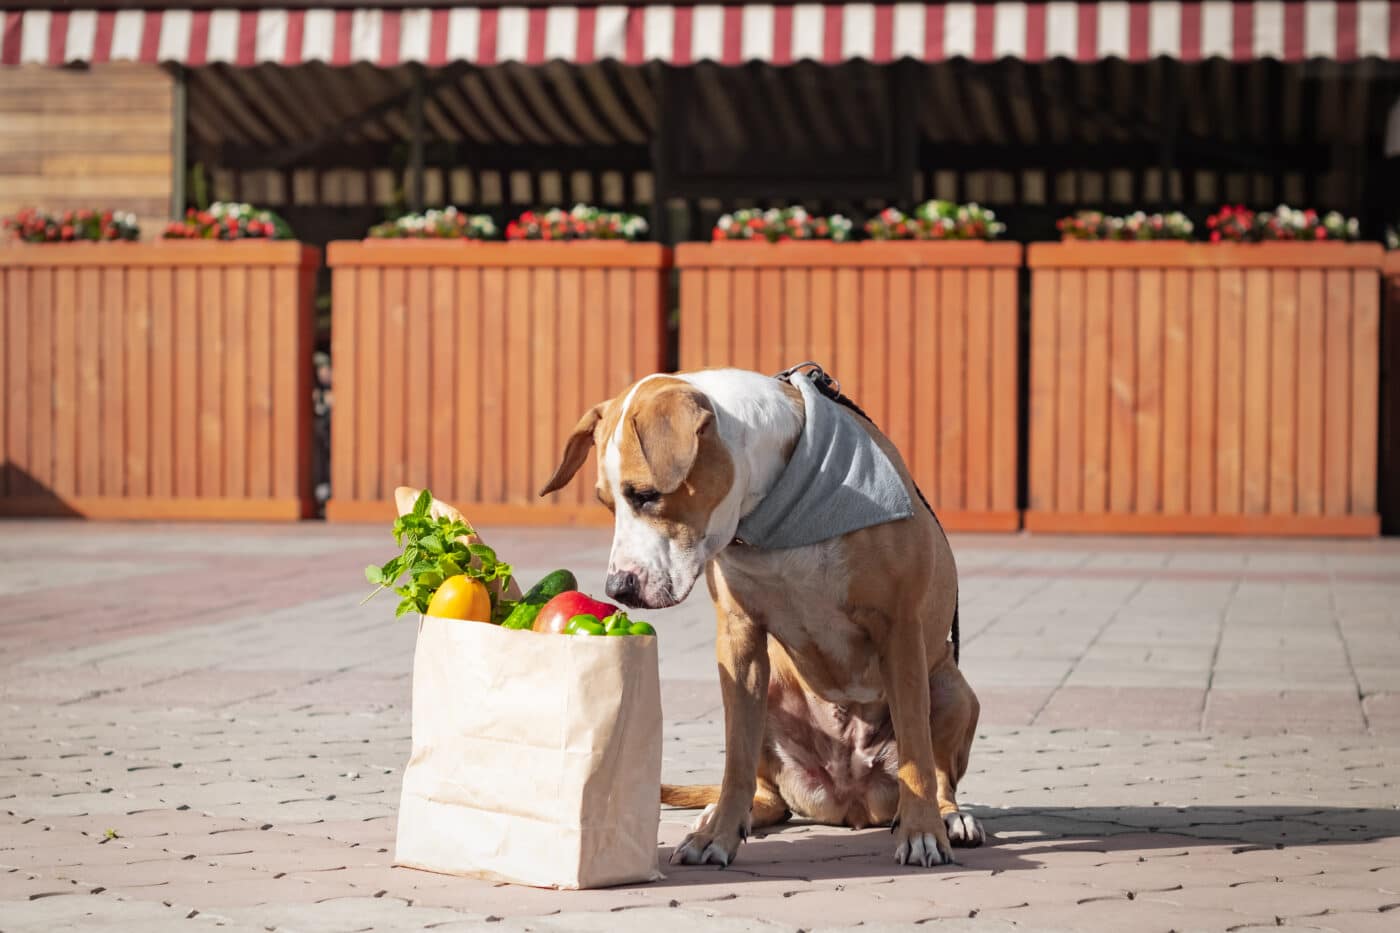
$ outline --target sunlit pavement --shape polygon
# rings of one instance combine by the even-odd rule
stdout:
[[[413,623],[393,620],[389,597],[364,604],[363,565],[387,559],[393,544],[384,528],[154,525],[3,522],[0,537],[0,931],[207,929],[325,931],[385,929],[600,930],[897,928],[933,918],[971,929],[1227,930],[1253,926],[1390,931],[1400,922],[1400,542],[1291,542],[966,536],[954,539],[962,576],[963,667],[983,702],[982,726],[961,796],[996,836],[987,848],[958,851],[959,865],[931,870],[897,868],[890,835],[793,824],[746,843],[732,869],[666,867],[666,880],[645,887],[557,893],[390,868],[400,770],[406,758]],[[660,632],[667,781],[719,780],[723,746],[709,602],[700,592],[679,608],[650,616]],[[529,579],[565,564],[599,592],[609,539],[604,531],[488,529],[488,540]],[[664,811],[658,856],[664,861],[694,814]]]

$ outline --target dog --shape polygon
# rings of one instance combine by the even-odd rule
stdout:
[[[724,711],[726,754],[721,785],[663,787],[662,803],[705,810],[671,858],[673,862],[728,866],[749,833],[799,815],[817,822],[856,828],[891,825],[897,863],[928,867],[952,862],[950,843],[975,847],[986,840],[982,826],[956,802],[956,787],[966,771],[979,713],[978,699],[960,672],[950,638],[957,615],[957,571],[949,543],[932,510],[916,505],[906,518],[874,525],[806,546],[767,550],[735,540],[741,519],[755,510],[778,481],[802,436],[806,419],[801,393],[789,382],[741,370],[721,369],[647,377],[584,413],[564,445],[559,465],[540,495],[565,487],[596,447],[598,457],[597,498],[615,514],[606,589],[609,596],[631,607],[665,608],[683,601],[703,572],[717,611],[717,656]],[[841,409],[840,416],[852,418],[894,465],[910,499],[921,498],[895,446],[867,419]]]

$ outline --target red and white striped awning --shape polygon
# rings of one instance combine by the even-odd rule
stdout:
[[[758,61],[781,65],[803,60],[832,64],[847,60],[993,61],[1001,58],[1144,61],[1155,58],[1300,61],[1315,58],[1349,61],[1361,58],[1400,59],[1400,0],[1150,0],[1143,2],[892,3],[593,6],[469,7],[438,9],[77,10],[0,12],[0,65],[125,61],[198,65],[221,62],[237,65],[365,62],[386,67],[412,62],[438,66],[459,60],[476,64],[617,61],[632,64],[656,61],[684,65],[707,61],[731,64]]]

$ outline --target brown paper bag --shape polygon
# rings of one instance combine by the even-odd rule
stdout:
[[[648,637],[578,637],[509,630],[488,624],[424,617],[419,627],[413,671],[412,754],[404,774],[395,864],[439,872],[546,887],[588,888],[656,880],[662,728],[656,640]]]

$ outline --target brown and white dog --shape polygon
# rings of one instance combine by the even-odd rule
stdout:
[[[815,821],[858,828],[893,823],[898,863],[931,866],[952,861],[949,843],[978,846],[985,837],[976,819],[959,810],[954,791],[966,768],[979,712],[978,700],[956,666],[949,639],[957,608],[957,573],[948,540],[932,513],[916,505],[912,517],[871,527],[805,547],[763,551],[735,541],[739,520],[755,508],[779,477],[804,427],[804,409],[796,388],[773,378],[741,370],[710,370],[648,377],[585,413],[566,443],[561,462],[541,495],[566,486],[595,446],[599,456],[598,498],[616,515],[606,592],[631,607],[665,608],[684,600],[703,571],[718,613],[717,654],[725,717],[726,758],[720,786],[663,787],[662,802],[706,809],[672,861],[728,865],[751,829],[781,823],[793,812]],[[912,479],[894,446],[868,420],[857,418],[901,474],[912,502],[918,499]]]

